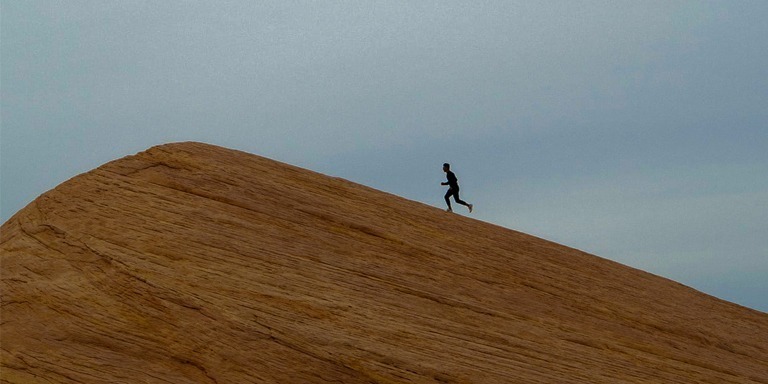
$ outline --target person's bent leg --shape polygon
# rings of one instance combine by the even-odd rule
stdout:
[[[448,211],[452,211],[450,200],[450,197],[453,193],[453,191],[449,189],[445,195],[444,198],[448,206]]]

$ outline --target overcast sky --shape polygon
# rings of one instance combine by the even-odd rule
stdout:
[[[79,173],[158,144],[179,141],[201,141],[254,153],[444,208],[441,164],[449,161],[460,180],[463,198],[477,206],[472,217],[542,237],[675,280],[718,297],[768,312],[768,1],[400,1],[85,1],[0,1],[2,128],[0,135],[0,218],[4,221],[39,195]]]

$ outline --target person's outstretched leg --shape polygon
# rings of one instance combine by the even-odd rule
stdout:
[[[466,201],[461,200],[459,196],[459,191],[454,191],[453,195],[455,200],[457,203],[468,207],[470,213],[471,213],[473,209],[473,205],[465,202]]]

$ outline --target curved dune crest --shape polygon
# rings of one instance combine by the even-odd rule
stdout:
[[[238,151],[200,143],[174,143],[116,160],[72,179],[47,192],[2,225],[0,236],[2,290],[0,382],[18,383],[560,383],[768,383],[768,315],[708,296],[678,283],[545,240],[455,214],[349,182]]]

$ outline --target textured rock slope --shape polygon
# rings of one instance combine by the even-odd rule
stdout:
[[[198,143],[164,145],[111,163],[67,181],[39,198],[2,225],[2,353],[0,381],[14,383],[401,383],[768,383],[768,315],[710,297],[680,284],[531,236],[478,221],[351,183],[241,152]]]

